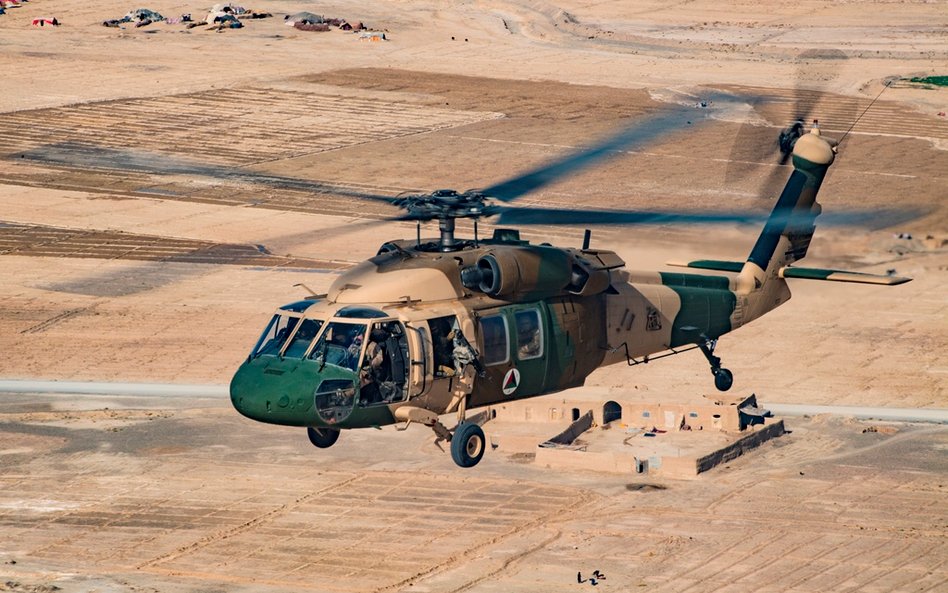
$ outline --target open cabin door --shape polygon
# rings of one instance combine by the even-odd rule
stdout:
[[[406,327],[406,334],[408,346],[407,371],[409,381],[408,398],[411,399],[425,394],[429,390],[432,378],[431,364],[431,338],[426,324],[408,323]]]
[[[360,378],[360,405],[390,404],[404,401],[411,391],[410,368],[411,357],[408,334],[404,325],[397,321],[374,322],[369,330],[359,372]]]
[[[462,394],[469,393],[475,381],[476,358],[475,353],[476,346],[467,341],[476,342],[473,324],[470,319],[459,318],[455,313],[413,322],[410,328],[413,335],[419,339],[424,350],[419,349],[413,344],[412,363],[416,373],[412,377],[424,377],[424,382],[419,384],[412,397],[424,394],[425,398],[425,405],[428,409],[453,411],[457,409]],[[422,351],[425,356],[421,358]]]

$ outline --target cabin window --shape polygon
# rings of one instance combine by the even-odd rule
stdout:
[[[287,339],[294,329],[299,321],[298,317],[276,314],[271,320],[258,342],[252,355],[254,357],[262,355],[271,355],[275,356],[279,354]]]
[[[329,364],[354,371],[358,370],[367,328],[366,324],[355,324],[332,322],[326,328],[308,357],[321,365]]]
[[[505,363],[509,360],[509,355],[507,325],[506,319],[501,315],[493,315],[495,316],[485,317],[480,319],[480,325],[484,343],[483,356],[485,365],[493,365]]]
[[[540,323],[539,311],[534,309],[515,313],[515,320],[517,328],[517,347],[518,359],[523,360],[538,358],[543,355],[543,346],[542,333]]]
[[[291,339],[284,353],[284,357],[302,358],[305,353],[316,336],[323,323],[323,320],[311,319],[304,319],[299,325],[298,329]]]

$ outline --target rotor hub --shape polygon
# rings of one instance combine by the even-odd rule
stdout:
[[[409,220],[428,221],[436,219],[443,220],[463,218],[479,218],[496,214],[496,209],[487,202],[487,197],[475,191],[469,191],[461,193],[451,189],[439,189],[430,194],[405,196],[396,199],[393,204],[407,211],[403,219]]]

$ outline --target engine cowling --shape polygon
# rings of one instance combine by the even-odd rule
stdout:
[[[526,248],[497,249],[480,257],[475,264],[462,270],[462,283],[469,288],[475,288],[493,297],[502,297],[518,294],[541,295],[554,294],[566,288],[571,282],[571,266],[568,255],[562,250],[546,247],[530,247]]]

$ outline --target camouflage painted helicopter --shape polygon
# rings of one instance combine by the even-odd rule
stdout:
[[[333,446],[342,430],[418,422],[432,428],[440,441],[449,441],[453,459],[461,468],[477,465],[485,450],[485,435],[478,423],[467,418],[468,410],[580,386],[595,369],[616,363],[636,364],[698,348],[707,360],[717,389],[729,390],[734,378],[715,353],[717,339],[781,305],[791,297],[786,278],[893,285],[909,281],[905,278],[791,266],[805,256],[821,209],[815,198],[836,154],[836,144],[813,130],[794,139],[791,175],[745,262],[697,260],[683,266],[732,274],[628,272],[617,253],[589,246],[589,232],[580,248],[529,244],[514,230],[498,227],[490,239],[477,238],[477,219],[497,215],[499,224],[578,224],[707,223],[754,220],[754,216],[723,213],[561,210],[501,206],[554,180],[658,134],[671,123],[671,116],[655,119],[590,148],[481,191],[440,190],[430,194],[383,199],[407,211],[400,220],[439,221],[440,238],[386,241],[375,256],[340,275],[326,293],[280,307],[230,384],[232,403],[241,414],[262,422],[306,428],[312,444],[321,448]],[[455,221],[460,218],[474,219],[474,239],[455,237]],[[438,417],[457,412],[457,425],[449,430]]]

